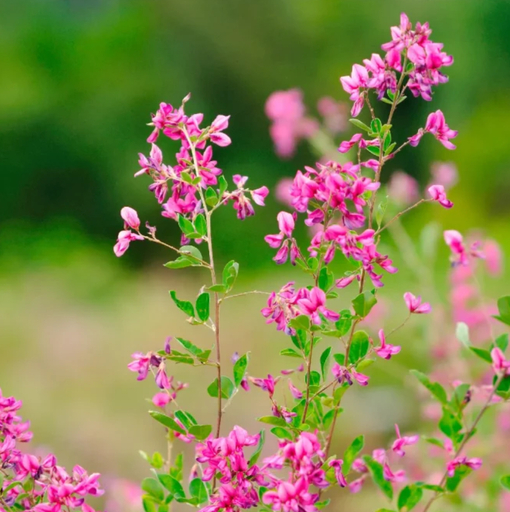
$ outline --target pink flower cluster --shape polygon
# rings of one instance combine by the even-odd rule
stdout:
[[[432,100],[432,87],[446,82],[448,78],[439,70],[443,67],[453,65],[453,58],[442,51],[444,45],[432,42],[429,38],[431,32],[428,23],[423,24],[417,23],[414,31],[407,15],[403,13],[400,20],[400,26],[395,26],[391,28],[392,41],[381,46],[386,53],[384,60],[379,54],[372,54],[371,58],[363,61],[364,65],[355,64],[352,69],[352,75],[340,78],[344,91],[350,94],[350,98],[354,103],[351,114],[356,117],[360,113],[365,101],[365,96],[370,89],[374,90],[381,99],[388,89],[394,94],[397,90],[398,78],[396,73],[403,73],[409,77],[407,87],[415,97],[421,96],[425,100]]]
[[[196,445],[196,460],[202,467],[202,480],[207,482],[217,477],[220,483],[217,492],[210,497],[209,504],[203,508],[201,512],[217,512],[221,510],[232,512],[236,510],[252,508],[259,503],[258,487],[266,484],[266,473],[255,464],[250,465],[245,453],[245,448],[256,446],[259,441],[259,435],[251,436],[239,426],[235,426],[226,437],[210,438],[204,442]]]
[[[231,139],[223,132],[228,128],[229,116],[219,115],[209,126],[202,128],[203,114],[185,115],[185,105],[191,96],[187,95],[178,109],[167,103],[161,103],[158,111],[152,118],[153,131],[147,141],[152,144],[149,156],[139,154],[139,164],[141,168],[134,176],[148,175],[152,180],[149,189],[162,206],[162,216],[176,220],[181,216],[193,223],[199,215],[204,213],[204,192],[207,187],[218,187],[212,191],[217,198],[217,204],[225,204],[231,201],[239,219],[243,219],[255,214],[251,201],[262,206],[269,191],[265,186],[252,190],[244,186],[248,178],[238,175],[234,176],[235,189],[230,192],[218,185],[218,179],[222,173],[213,157],[212,143],[224,147],[231,144]],[[139,233],[140,223],[136,211],[128,207],[121,209],[121,215],[125,222],[125,229],[119,233],[114,251],[117,256],[123,255],[132,241],[146,238]],[[171,166],[163,163],[163,154],[160,148],[155,144],[160,132],[171,139],[180,141],[181,146],[175,157],[175,165]],[[149,234],[153,237],[156,229],[146,224]],[[181,242],[186,245],[190,240],[183,235]],[[200,243],[202,239],[197,237],[196,242]]]
[[[56,512],[78,510],[85,512],[94,512],[93,508],[85,502],[86,495],[99,496],[103,493],[99,486],[98,480],[100,475],[96,473],[90,475],[80,466],[75,466],[72,473],[68,474],[64,467],[58,465],[54,455],[49,455],[42,460],[38,457],[21,450],[18,443],[25,443],[31,440],[33,434],[28,430],[29,422],[23,422],[17,413],[23,404],[13,397],[4,397],[0,389],[0,465],[4,477],[0,489],[2,500],[0,504],[0,510],[3,510],[2,503],[9,507],[36,512]]]
[[[276,512],[313,512],[317,510],[316,504],[319,499],[319,490],[330,486],[326,477],[325,462],[326,456],[317,437],[317,433],[302,432],[296,441],[284,440],[280,441],[278,454],[264,459],[263,470],[278,470],[289,469],[288,477],[284,479],[268,473],[269,485],[270,490],[264,494],[262,500],[264,504],[269,506]],[[333,469],[337,484],[341,487],[345,487],[347,483],[342,473],[342,460],[333,459],[328,462],[328,466]]]

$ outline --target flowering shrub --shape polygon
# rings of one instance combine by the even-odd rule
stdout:
[[[252,292],[233,292],[240,266],[232,259],[220,271],[214,259],[212,220],[215,211],[231,202],[241,221],[255,213],[253,203],[263,207],[268,188],[247,189],[247,177],[234,175],[232,188],[213,159],[213,145],[228,147],[228,116],[218,116],[208,127],[201,127],[204,115],[185,113],[189,96],[176,108],[163,102],[152,120],[154,130],[147,140],[152,146],[149,156],[140,155],[141,170],[134,176],[147,174],[152,181],[149,187],[162,207],[162,215],[177,222],[182,234],[178,248],[156,238],[156,228],[147,224],[143,235],[137,212],[127,206],[120,211],[125,224],[113,251],[120,257],[132,241],[148,241],[164,245],[176,253],[176,258],[164,265],[169,268],[205,267],[211,280],[200,289],[193,303],[171,290],[170,297],[191,324],[204,326],[212,332],[213,344],[169,337],[160,351],[134,354],[129,367],[143,381],[151,373],[158,389],[150,415],[166,428],[170,456],[146,456],[155,474],[142,482],[145,511],[167,511],[172,501],[193,505],[207,512],[234,511],[251,508],[289,512],[313,512],[328,505],[327,491],[336,486],[357,494],[370,478],[388,501],[379,511],[408,511],[416,507],[428,512],[439,498],[455,494],[462,480],[482,467],[482,459],[472,453],[480,420],[492,405],[510,399],[510,360],[506,360],[508,333],[493,337],[490,314],[481,306],[469,309],[467,304],[479,293],[470,286],[478,260],[486,257],[481,243],[467,243],[458,231],[446,230],[443,237],[452,254],[453,303],[457,339],[488,366],[482,379],[474,380],[466,370],[455,376],[455,364],[448,373],[430,377],[418,371],[411,371],[434,402],[426,401],[425,416],[438,424],[434,436],[402,433],[397,425],[395,441],[389,446],[365,451],[363,434],[355,438],[340,457],[332,452],[332,443],[344,394],[353,386],[369,386],[370,378],[364,373],[369,365],[397,357],[403,348],[391,343],[393,334],[417,314],[436,314],[430,303],[408,291],[399,307],[408,312],[405,321],[390,331],[371,315],[389,275],[398,272],[389,256],[379,247],[382,232],[390,231],[399,246],[400,216],[427,201],[448,209],[454,206],[446,192],[456,181],[456,169],[450,164],[437,165],[425,198],[421,198],[416,182],[404,173],[397,173],[387,189],[388,196],[380,194],[383,166],[407,146],[415,146],[429,133],[448,149],[456,149],[451,140],[457,136],[439,109],[429,115],[423,128],[400,143],[392,139],[394,114],[409,93],[430,102],[434,88],[448,81],[443,69],[453,64],[453,58],[443,51],[443,44],[432,42],[428,23],[412,25],[404,13],[398,26],[391,28],[391,41],[382,45],[385,55],[374,54],[339,80],[353,102],[350,122],[360,131],[339,144],[337,157],[331,158],[334,136],[347,130],[345,106],[326,97],[318,103],[323,123],[307,114],[300,90],[278,91],[267,100],[266,109],[277,154],[290,157],[300,139],[307,139],[319,153],[320,161],[297,172],[293,180],[282,180],[276,196],[292,210],[278,213],[274,230],[264,239],[275,252],[274,261],[281,265],[289,261],[308,276],[309,284],[301,288],[291,281],[270,292],[261,315],[282,333],[282,355],[300,360],[298,367],[262,378],[249,375],[249,354],[234,354],[231,367],[221,354],[221,311],[223,302]],[[217,424],[205,425],[177,404],[177,394],[187,386],[168,375],[172,364],[215,367],[217,375],[206,391],[216,400]],[[228,434],[222,431],[223,413],[237,393],[250,392],[251,384],[268,397],[268,415],[258,418],[278,440],[277,452],[261,457],[267,432],[251,433],[236,425]],[[193,443],[196,452],[188,485],[184,483],[182,455],[171,458],[173,443]],[[155,143],[160,133],[181,144],[173,164],[163,164],[162,151]],[[439,459],[431,475],[428,464],[421,464],[418,444],[429,443],[434,451],[427,454]],[[300,217],[309,229],[311,240],[304,248],[293,235]],[[491,345],[473,344],[479,322],[490,326]],[[499,321],[510,326],[510,297],[499,300]],[[348,288],[354,297],[348,306],[339,310],[337,289]],[[331,262],[342,257],[350,269],[335,277]],[[374,99],[389,105],[385,121],[376,116]],[[497,246],[488,241],[487,264],[494,270]],[[274,391],[286,379],[289,399],[281,402]],[[376,336],[359,327],[362,322],[378,331]],[[510,488],[510,475],[500,479],[503,487]],[[357,118],[365,110],[370,120],[366,123]],[[449,363],[441,354],[438,362]]]

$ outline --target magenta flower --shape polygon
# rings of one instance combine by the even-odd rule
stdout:
[[[398,354],[401,350],[401,346],[394,346],[390,344],[386,344],[384,331],[380,328],[378,335],[381,342],[380,346],[374,349],[377,355],[382,358],[388,360],[394,355]]]
[[[431,312],[431,305],[428,303],[422,303],[422,300],[420,296],[416,297],[410,292],[406,292],[404,295],[404,300],[410,313],[421,314],[425,314]]]
[[[138,231],[140,226],[140,221],[137,212],[133,208],[127,207],[123,207],[121,210],[121,216],[125,223],[125,228],[127,229],[129,228]]]
[[[340,81],[344,90],[350,95],[350,99],[355,102],[351,110],[351,115],[356,118],[362,110],[364,102],[363,89],[368,88],[369,75],[367,70],[365,67],[355,63],[352,68],[352,72],[350,76],[344,76],[340,78]]]
[[[321,319],[318,313],[320,313],[329,320],[335,322],[339,320],[339,314],[325,307],[326,301],[326,296],[324,291],[317,287],[315,287],[311,290],[305,290],[306,296],[303,298],[298,300],[298,306],[305,315],[309,316],[312,322],[317,325],[321,325]]]
[[[231,141],[230,137],[223,133],[222,132],[227,129],[230,116],[218,115],[211,125],[209,129],[209,137],[211,141],[219,146],[224,147],[230,145],[232,141]]]
[[[137,240],[144,240],[143,236],[133,233],[128,230],[124,230],[119,232],[117,242],[114,246],[114,252],[117,257],[121,256],[126,252],[129,247],[130,242]]]
[[[292,237],[292,235],[295,225],[295,215],[282,211],[277,216],[278,223],[280,231],[278,234],[265,236],[265,240],[271,248],[280,248],[273,260],[280,265],[286,262],[290,252],[290,259],[292,264],[294,265],[296,260],[299,256],[299,250],[295,241]]]
[[[303,393],[294,385],[290,379],[288,381],[289,388],[292,395],[294,399],[299,400],[301,400],[303,397]]]
[[[510,375],[510,361],[506,360],[503,351],[498,347],[492,348],[491,354],[493,365],[494,372],[498,375],[504,374]]]
[[[439,109],[429,115],[424,129],[420,129],[417,134],[408,139],[411,146],[417,146],[425,133],[430,133],[448,149],[456,149],[456,146],[451,143],[449,139],[456,138],[458,131],[450,129],[445,120],[444,115]]]
[[[343,476],[342,470],[343,460],[341,459],[333,459],[328,463],[329,467],[330,467],[334,468],[335,472],[335,476],[337,480],[337,482],[340,487],[347,487],[347,482],[344,475]]]
[[[397,424],[395,424],[395,428],[397,436],[397,438],[392,445],[392,449],[395,453],[401,457],[405,455],[404,447],[409,446],[415,444],[419,441],[419,435],[409,436],[401,436],[399,428]]]
[[[446,193],[444,187],[441,185],[433,185],[428,188],[428,191],[432,199],[433,200],[438,202],[439,204],[448,209],[452,207],[454,203],[447,199]]]
[[[280,378],[280,377],[274,378],[272,375],[268,374],[267,378],[263,379],[264,378],[259,378],[249,377],[249,380],[256,386],[269,393],[269,397],[272,398],[274,394],[275,387]]]
[[[171,396],[167,393],[162,392],[158,392],[153,396],[152,401],[154,405],[158,407],[163,408],[171,401]]]
[[[482,460],[479,458],[470,458],[470,459],[465,456],[459,456],[453,460],[448,463],[447,468],[447,473],[449,477],[453,477],[455,473],[456,468],[463,465],[468,467],[473,470],[479,469],[482,465]]]

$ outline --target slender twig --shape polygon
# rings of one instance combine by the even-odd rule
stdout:
[[[471,427],[464,437],[464,438],[452,459],[458,458],[471,438],[479,422],[491,404],[493,398],[498,388],[506,374],[503,372],[497,379],[487,400],[474,421]],[[427,512],[430,508],[435,500],[441,495],[444,494],[436,491],[424,508],[423,512]],[[439,484],[440,488],[444,486],[448,477],[448,471],[445,471]]]
[[[310,383],[311,371],[313,352],[314,342],[314,338],[312,333],[310,345],[310,350],[308,358],[306,362],[307,364],[307,378],[306,395],[305,404],[302,417],[302,423],[305,423],[308,410],[310,401]]]
[[[252,294],[257,294],[270,295],[270,292],[261,291],[257,290],[251,290],[253,291],[242,292],[237,294],[225,296],[223,299],[220,299],[220,302],[224,302],[225,300],[239,297],[246,296]]]
[[[221,366],[220,330],[220,301],[218,293],[215,291],[214,296],[215,334],[216,355],[217,363],[217,379],[218,393],[217,414],[216,437],[219,437],[221,430],[222,412],[223,414],[222,405]],[[209,256],[209,265],[211,276],[212,285],[215,286],[217,284],[214,260],[212,237],[211,216],[212,212],[208,209],[204,194],[200,184],[197,188],[200,196],[206,219],[207,241]],[[190,149],[196,174],[199,176],[199,167],[197,159],[195,144],[193,143],[185,125],[183,131],[190,147]]]
[[[401,216],[420,205],[420,204],[431,201],[431,199],[426,199],[422,198],[414,204],[403,210],[397,214],[382,227],[378,229],[374,235],[374,237],[381,233],[384,230],[395,221],[401,217]]]

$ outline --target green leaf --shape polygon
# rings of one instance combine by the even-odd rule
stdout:
[[[352,302],[354,310],[360,318],[365,318],[376,304],[377,300],[375,296],[375,290],[367,291],[358,295]]]
[[[368,456],[364,456],[363,459],[369,470],[371,474],[372,478],[374,482],[381,490],[385,494],[390,501],[393,497],[393,488],[390,482],[385,479],[384,476],[383,466],[378,462]]]
[[[202,265],[198,260],[203,260],[203,257],[200,251],[197,247],[190,245],[183,245],[179,250],[183,257],[187,258],[194,265]]]
[[[226,291],[226,289],[225,285],[221,284],[215,284],[217,285],[213,285],[207,288],[208,291],[220,293],[225,293]]]
[[[381,201],[380,201],[377,208],[375,217],[376,219],[377,226],[380,227],[384,218],[384,216],[386,212],[388,204],[388,196],[387,196]]]
[[[351,118],[353,119],[349,119],[349,123],[350,121],[354,126],[367,132],[371,132],[371,128],[361,121],[355,118]]]
[[[494,318],[507,325],[510,325],[510,296],[501,297],[498,301],[497,305],[498,305],[499,316],[494,316]]]
[[[408,485],[403,488],[400,493],[398,499],[398,506],[399,510],[405,509],[406,512],[411,510],[419,503],[423,496],[423,491],[420,487],[413,485]]]
[[[165,474],[158,474],[157,476],[162,485],[169,491],[171,495],[177,498],[184,498],[185,494],[184,490],[180,482],[173,477],[169,475]]]
[[[226,376],[221,376],[221,394],[222,398],[226,398],[227,399],[231,397],[234,391],[234,385],[232,381]],[[218,379],[215,379],[209,386],[207,389],[208,394],[212,397],[218,397]]]
[[[173,350],[171,354],[165,356],[167,360],[169,360],[173,361],[177,363],[192,365],[195,363],[195,360],[191,357],[185,354],[177,353]]]
[[[291,328],[296,329],[302,329],[306,331],[310,329],[310,319],[308,316],[304,315],[299,315],[291,320],[288,324]]]
[[[352,323],[352,316],[349,310],[342,310],[340,313],[340,318],[335,324],[336,329],[340,332],[339,336],[343,336],[350,330]]]
[[[310,380],[309,385],[312,386],[318,386],[320,383],[321,378],[319,373],[316,371],[311,371],[310,374]],[[309,382],[308,381],[308,375],[305,375],[305,381]]]
[[[491,363],[492,363],[492,358],[490,352],[484,349],[483,349],[476,347],[471,346],[470,349],[473,353],[486,362]]]
[[[187,301],[182,301],[177,298],[176,293],[174,290],[170,291],[170,295],[176,306],[182,311],[190,317],[194,317],[194,308],[191,302]]]
[[[469,329],[468,325],[462,322],[458,322],[456,326],[456,336],[459,341],[467,348],[471,348],[471,344],[469,334]]]
[[[424,374],[416,370],[410,370],[410,373],[414,376],[420,381],[422,385],[428,389],[435,398],[439,400],[442,404],[446,405],[448,402],[447,394],[443,387],[438,383],[434,383],[430,381],[428,377]]]
[[[384,135],[383,148],[384,152],[386,153],[386,152],[391,145],[392,139],[391,132],[389,131],[387,131],[385,137]]]
[[[510,376],[505,376],[499,385],[496,391],[496,394],[506,400],[510,398]],[[497,380],[497,376],[494,376],[493,383],[494,384],[495,384]]]
[[[176,338],[177,341],[190,353],[195,356],[197,356],[203,352],[202,350],[191,342],[182,338]]]
[[[158,411],[149,411],[149,413],[154,419],[162,424],[169,429],[177,432],[181,434],[186,434],[186,431],[177,424],[174,419]]]
[[[144,511],[145,512],[155,512],[157,511],[156,506],[156,504],[154,500],[151,496],[145,495],[143,496],[142,497],[142,503]]]
[[[344,453],[342,471],[343,469],[344,474],[348,474],[353,463],[356,458],[363,448],[364,446],[364,435],[359,435],[361,436],[356,437],[349,446]]]
[[[195,219],[194,224],[194,231],[198,233],[201,237],[205,237],[207,234],[207,227],[206,220],[203,214],[199,214]]]
[[[280,355],[285,356],[298,358],[302,359],[304,357],[303,356],[291,348],[287,348],[280,351]]]
[[[271,425],[282,427],[286,427],[287,425],[286,421],[282,418],[281,417],[269,416],[265,416],[257,419],[257,421]]]
[[[332,348],[328,346],[323,352],[320,357],[320,362],[322,377],[325,381],[326,380],[326,376],[329,370],[330,359]]]
[[[376,118],[375,120],[374,118],[371,122],[370,128],[373,133],[379,134],[381,131],[382,127],[382,123],[380,119]]]
[[[444,443],[439,439],[433,437],[425,436],[421,436],[421,440],[422,439],[430,444],[440,447],[440,448],[444,449]]]
[[[445,408],[443,408],[443,413],[442,417],[439,422],[439,429],[449,438],[456,442],[458,437],[458,433],[462,430],[462,423],[449,411]]]
[[[228,184],[224,176],[225,175],[220,175],[219,179],[218,177],[219,192],[219,196],[220,200],[222,199],[224,194],[228,187]]]
[[[510,491],[510,475],[504,475],[506,476],[502,476],[500,480],[500,484],[506,489]]]
[[[454,476],[448,477],[446,483],[445,487],[448,492],[455,492],[458,487],[463,479],[469,475],[473,471],[469,467],[465,466],[458,466],[455,470]]]
[[[169,474],[178,481],[182,481],[183,466],[184,460],[183,453],[179,453],[175,458],[174,462],[174,466],[170,468]]]
[[[170,261],[164,264],[163,266],[170,269],[176,269],[185,268],[193,265],[192,264],[191,261],[187,258],[181,256],[176,259],[177,260]]]
[[[386,156],[392,153],[396,146],[396,142],[394,142],[388,146],[385,150],[384,152],[385,156]]]
[[[380,151],[379,147],[375,146],[367,146],[366,149],[375,156],[378,157],[380,156]]]
[[[235,387],[239,387],[245,375],[249,359],[249,355],[245,354],[238,359],[235,363],[233,368],[233,372],[234,382]]]
[[[181,410],[177,410],[174,414],[177,419],[184,425],[186,429],[188,429],[197,424],[196,420],[195,419],[191,414]]]
[[[261,430],[259,434],[259,440],[256,447],[254,452],[250,458],[248,463],[250,467],[254,465],[258,460],[262,451],[264,445],[265,439],[265,430]]]
[[[178,215],[178,224],[180,228],[183,233],[187,238],[192,238],[188,235],[192,235],[195,231],[195,230],[192,223],[182,215]]]
[[[355,332],[352,338],[349,353],[349,363],[353,364],[357,363],[360,359],[364,358],[368,352],[370,346],[368,334],[364,331],[360,330],[360,331]]]
[[[318,281],[318,285],[320,289],[326,292],[333,286],[334,280],[334,276],[332,272],[327,268],[329,267],[323,267],[320,271]]]
[[[219,200],[216,192],[212,187],[208,187],[205,192],[206,202],[207,205],[213,207],[217,204]]]
[[[164,491],[160,484],[156,479],[148,477],[142,480],[141,486],[142,490],[158,501],[162,501],[164,498]]]
[[[210,310],[209,312],[210,302],[210,298],[208,293],[204,292],[199,295],[196,301],[195,307],[198,318],[203,322],[207,321],[209,318]]]
[[[208,501],[209,495],[206,487],[203,481],[199,478],[195,478],[190,482],[189,487],[189,491],[191,496],[195,499],[195,503],[198,505],[202,504]]]
[[[210,434],[212,430],[212,426],[210,425],[194,425],[189,428],[189,433],[196,437],[199,440],[203,440],[207,438]]]
[[[228,292],[233,286],[237,278],[239,270],[239,264],[233,260],[232,260],[226,264],[224,268],[222,276],[224,286]]]
[[[345,364],[345,355],[341,353],[336,353],[332,355],[335,362],[342,366],[346,365]]]
[[[291,433],[287,430],[281,427],[275,427],[270,430],[276,437],[277,437],[281,439],[286,439],[292,441],[294,440],[294,439]]]
[[[506,333],[499,335],[496,339],[494,345],[499,348],[504,352],[505,352],[508,346],[509,342],[509,337],[508,333]]]

